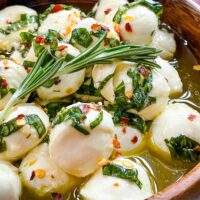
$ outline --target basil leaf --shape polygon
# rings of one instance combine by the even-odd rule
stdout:
[[[180,160],[184,162],[197,162],[200,158],[200,152],[199,148],[194,148],[196,147],[200,147],[200,144],[197,142],[191,139],[186,136],[182,135],[181,135],[177,137],[172,137],[168,140],[169,139],[165,139],[165,142],[170,152],[172,159],[175,159]]]
[[[70,40],[73,44],[75,42],[82,46],[86,48],[89,47],[93,40],[91,36],[87,30],[86,28],[77,28],[72,31],[72,35]]]
[[[94,121],[90,123],[90,128],[93,129],[100,124],[103,119],[103,111],[100,111],[99,115]]]
[[[138,170],[133,168],[134,169],[129,169],[125,168],[122,166],[116,164],[110,163],[104,166],[102,171],[103,175],[116,177],[119,178],[127,180],[131,182],[134,182],[141,190],[142,188],[142,183],[138,178]]]

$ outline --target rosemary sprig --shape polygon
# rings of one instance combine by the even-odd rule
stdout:
[[[141,64],[145,64],[154,67],[159,67],[157,64],[150,60],[156,59],[156,55],[159,51],[155,49],[150,47],[131,45],[120,45],[116,47],[112,48],[99,48],[102,42],[106,36],[106,32],[104,32],[94,45],[93,45],[78,56],[74,58],[68,62],[64,62],[65,58],[61,58],[57,60],[45,49],[41,48],[42,50],[32,70],[25,79],[10,99],[0,114],[0,124],[1,124],[10,110],[12,106],[16,104],[16,102],[25,97],[32,92],[42,85],[51,78],[56,77],[65,73],[71,73],[88,67],[94,64],[101,64],[112,63],[113,61],[120,60],[135,62]]]

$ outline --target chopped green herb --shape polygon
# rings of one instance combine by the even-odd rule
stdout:
[[[24,60],[23,65],[25,67],[31,67],[32,68],[34,66],[35,62],[30,61],[26,60]]]
[[[126,13],[127,9],[127,7],[125,6],[123,6],[119,8],[116,13],[113,19],[113,23],[114,22],[118,24],[120,24],[122,15]]]
[[[137,186],[141,189],[142,189],[142,183],[138,178],[138,170],[133,168],[134,169],[128,169],[120,165],[114,164],[115,163],[110,163],[104,166],[102,171],[103,175],[116,177],[119,178],[128,180],[128,181],[136,183]]]
[[[114,38],[110,38],[108,39],[110,47],[115,47],[119,45],[120,43],[120,41]]]
[[[87,30],[86,28],[77,28],[72,31],[72,35],[70,40],[72,43],[76,43],[86,48],[89,47],[93,40],[90,34]]]
[[[94,121],[90,123],[90,128],[93,129],[100,124],[103,119],[103,111],[100,111],[99,115]]]
[[[200,144],[197,142],[191,139],[186,136],[182,135],[181,135],[177,137],[172,137],[168,140],[169,139],[165,139],[165,142],[170,152],[172,159],[175,159],[180,160],[184,162],[196,162],[199,160],[200,156],[200,149],[199,151]]]
[[[28,31],[29,32],[22,32],[21,31],[20,36],[22,40],[22,41],[27,43],[28,42],[32,42],[32,41],[35,36],[32,32]]]

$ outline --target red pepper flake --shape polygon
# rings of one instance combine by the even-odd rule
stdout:
[[[192,149],[196,152],[200,152],[200,146],[198,145],[196,146]]]
[[[26,72],[29,73],[31,73],[29,72],[33,69],[30,67],[25,67]]]
[[[123,134],[126,134],[126,127],[123,127],[122,130]]]
[[[129,22],[128,21],[125,25],[125,28],[127,32],[132,32],[132,28]]]
[[[85,104],[80,107],[80,108],[83,114],[87,114],[90,110],[90,107],[86,104]]]
[[[6,70],[10,68],[7,66],[4,67],[5,71]]]
[[[55,179],[55,177],[52,173],[51,175],[51,178],[54,179]]]
[[[17,119],[21,119],[25,116],[23,114],[19,114],[17,117]]]
[[[53,192],[55,193],[51,193],[51,198],[54,200],[63,200],[64,199],[62,194],[60,193]]]
[[[58,12],[62,10],[63,10],[63,8],[61,4],[57,4],[52,8],[51,12],[54,13]]]
[[[119,186],[119,182],[118,184],[117,182],[113,184],[113,186],[118,187]]]
[[[109,14],[111,12],[111,8],[107,8],[109,9],[104,10],[105,15]]]
[[[55,79],[54,77],[54,84],[57,85],[62,81],[58,78],[60,77],[56,77]]]
[[[129,118],[125,117],[121,117],[120,120],[120,124],[127,125],[128,125],[129,122]]]
[[[101,30],[101,25],[100,25],[96,23],[97,24],[92,24],[91,28],[93,32],[99,32],[97,31]]]
[[[31,178],[30,176],[30,181],[32,181],[35,177],[35,171],[32,171]]]
[[[146,69],[142,67],[143,68],[139,68],[141,69],[139,70],[141,74],[145,77],[147,77],[149,74],[148,70],[146,70]]]
[[[115,155],[116,157],[120,157],[122,154],[120,152],[116,151]]]
[[[114,148],[118,148],[117,149],[121,148],[121,146],[116,134],[115,135],[113,140],[113,144]]]
[[[104,46],[107,46],[109,44],[109,40],[110,39],[106,38],[104,40]]]
[[[61,51],[67,48],[67,46],[66,45],[62,45],[60,46],[59,47],[59,51]]]
[[[1,82],[2,87],[5,88],[8,86],[8,83],[4,78]]]
[[[137,143],[138,139],[138,137],[136,136],[134,136],[131,141],[133,144]]]
[[[39,36],[35,38],[35,42],[39,44],[45,43],[45,38],[41,37],[43,36]]]
[[[196,115],[191,114],[188,116],[188,120],[193,121],[196,119]]]

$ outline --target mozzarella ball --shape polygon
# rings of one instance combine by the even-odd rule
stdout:
[[[10,121],[11,120],[16,119],[15,123],[17,127],[18,126],[22,126],[22,127],[15,131],[10,133],[8,136],[3,137],[3,141],[6,145],[6,149],[2,152],[0,154],[0,158],[2,158],[6,160],[13,161],[20,159],[20,158],[34,147],[39,144],[46,134],[50,125],[49,123],[49,119],[46,113],[41,108],[34,104],[30,104],[26,103],[28,104],[21,104],[16,106],[12,108],[9,114],[6,118],[3,125],[7,128],[6,123]],[[31,116],[32,114],[33,118],[31,120],[29,117],[30,122],[24,117],[29,116]],[[32,123],[31,122],[35,124],[30,125],[28,125]],[[36,116],[38,117],[36,120]],[[39,120],[40,122],[37,121]]]
[[[184,135],[197,142],[200,143],[200,115],[198,112],[187,105],[182,103],[174,103],[176,104],[171,104],[167,106],[165,110],[153,121],[151,128],[152,138],[152,142],[155,147],[163,151],[158,151],[161,155],[164,151],[167,155],[168,154],[170,153],[168,148],[165,142],[165,138],[169,140],[173,137],[177,137],[181,135]]]
[[[9,163],[2,161],[0,161],[0,185],[1,183],[0,192],[0,199],[5,200],[19,200],[21,195],[22,188],[20,179],[18,175],[18,171],[17,168],[16,168]]]
[[[153,35],[153,39],[150,45],[151,46],[160,50],[162,50],[160,54],[160,56],[164,59],[165,59],[169,60],[173,58],[174,54],[176,51],[176,42],[174,38],[174,34],[173,33],[169,33],[166,29],[161,29],[163,30],[156,30]]]
[[[30,152],[27,156],[23,159],[19,169],[20,171],[22,180],[25,186],[29,188],[33,191],[39,196],[48,195],[46,194],[55,193],[61,193],[63,194],[70,190],[75,185],[76,181],[76,179],[70,175],[67,174],[62,170],[50,159],[49,152],[48,144],[47,143],[43,143]]]
[[[56,30],[61,36],[61,37],[67,41],[69,41],[73,27],[82,19],[80,10],[72,8],[71,10],[63,10],[49,14],[46,19],[42,22],[40,28],[39,26],[38,33],[41,34],[45,34],[50,30],[48,29]]]
[[[144,139],[143,135],[138,129],[128,126],[115,126],[115,133],[113,141],[113,145],[116,151],[117,150],[119,152],[124,152],[126,153],[136,151],[141,148],[143,147]]]
[[[116,68],[117,63],[114,63],[110,64],[99,64],[95,65],[92,71],[92,76],[94,83],[94,87],[98,89],[103,81],[107,78],[106,77],[110,76],[115,73],[114,72]],[[113,77],[111,77],[100,91],[101,95],[108,101],[113,103],[115,99],[115,96],[113,82]]]
[[[135,6],[132,8],[128,9],[126,13],[122,16],[121,21],[119,25],[120,30],[120,34],[123,40],[128,42],[132,44],[144,45],[148,45],[151,43],[152,39],[152,35],[155,30],[157,30],[158,26],[158,18],[155,13],[148,8],[147,7],[138,5],[139,6]]]
[[[54,83],[52,86],[48,87],[42,86],[37,89],[37,93],[40,98],[44,100],[50,100],[62,98],[70,95],[71,94],[76,92],[80,87],[84,81],[85,75],[85,69],[79,71],[67,74],[64,74],[54,79]],[[59,46],[67,46],[64,49],[55,53],[56,56],[59,57],[69,54],[75,57],[80,53],[78,49],[77,49],[71,45],[70,44],[60,43]]]
[[[25,14],[28,16],[38,15],[36,14],[38,13],[34,10],[24,6],[15,5],[17,6],[13,6],[7,7],[4,9],[0,11],[0,28],[4,30],[5,30],[13,23],[21,19],[21,15]],[[19,47],[21,40],[20,34],[21,32],[25,32],[29,30],[33,30],[37,29],[38,25],[37,23],[30,23],[26,26],[17,31],[11,31],[11,33],[6,35],[7,34],[0,33],[0,50],[3,51],[9,51],[14,47]]]
[[[12,94],[20,85],[27,75],[27,73],[23,66],[19,65],[11,60],[6,59],[2,59],[1,61],[0,59],[0,71],[1,83],[1,87],[6,91],[5,94],[2,94],[1,92],[0,101],[0,110],[2,110],[5,106],[10,98],[11,98]],[[22,101],[24,102],[28,99],[26,98],[25,97]]]
[[[167,80],[169,88],[170,88],[170,95],[176,95],[182,93],[183,89],[183,85],[179,75],[176,69],[165,60],[159,57],[157,57],[156,60],[155,60],[158,65],[160,65],[161,68],[157,70],[165,77],[166,81]]]
[[[98,167],[98,163],[102,158],[108,159],[112,152],[112,144],[114,128],[112,117],[109,113],[103,110],[100,105],[90,104],[78,103],[65,108],[63,111],[62,109],[60,114],[67,112],[72,112],[72,108],[77,108],[81,110],[81,112],[85,113],[86,119],[82,119],[81,125],[90,133],[86,135],[79,130],[73,126],[73,122],[67,117],[65,118],[66,120],[54,126],[51,131],[50,136],[49,150],[51,159],[60,167],[66,172],[72,175],[79,177],[83,177],[88,175],[94,172]],[[96,127],[90,128],[91,123],[98,118],[102,113],[102,120],[100,120]],[[76,113],[73,113],[72,116],[75,116]]]
[[[136,169],[138,172],[138,178],[141,182],[142,184],[142,188],[140,189],[135,183],[128,180],[112,176],[104,175],[103,176],[103,171],[104,170],[100,169],[85,183],[80,190],[80,194],[82,195],[84,199],[89,200],[100,200],[104,199],[109,200],[114,200],[118,199],[123,200],[143,200],[149,197],[153,194],[153,191],[150,180],[149,175],[146,169],[142,165],[141,163],[136,163],[136,162],[126,158],[119,158],[113,161],[110,161],[110,164],[114,164],[124,168],[125,170],[128,169]]]
[[[128,3],[127,0],[122,0],[118,1],[114,0],[100,0],[97,5],[95,17],[96,20],[103,23],[111,25],[113,24],[113,19],[115,15],[118,10],[119,7],[124,5],[124,4]]]

